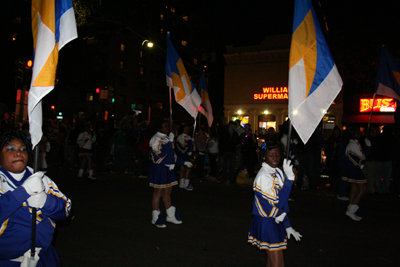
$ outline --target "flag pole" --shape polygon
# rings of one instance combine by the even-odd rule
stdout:
[[[197,123],[198,111],[198,110],[197,108],[195,121],[194,126],[194,127],[192,135],[192,140],[194,141],[195,132]]]
[[[289,158],[290,148],[290,142],[292,129],[292,125],[290,119],[289,120],[288,135],[286,147],[286,160],[290,159]]]
[[[170,128],[170,132],[172,132],[172,98],[171,93],[172,95],[172,89],[170,85],[169,90],[170,106],[170,125],[171,123]]]
[[[368,137],[370,133],[370,127],[373,113],[374,103],[376,95],[376,91],[373,96],[372,106],[370,114],[369,121],[367,129],[367,132],[366,136]]]
[[[35,257],[36,249],[35,250],[36,243],[35,245],[36,237],[36,223],[37,209],[33,207],[32,208],[32,222],[31,241],[31,257],[33,258]],[[34,149],[34,172],[35,174],[38,170],[38,166],[39,150],[39,145],[36,145]]]

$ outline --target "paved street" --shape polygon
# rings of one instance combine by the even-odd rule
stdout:
[[[129,175],[108,174],[100,177],[95,181],[76,178],[77,170],[67,170],[56,167],[49,167],[48,174],[72,200],[75,218],[71,221],[59,222],[55,245],[64,267],[172,266],[266,266],[266,254],[247,244],[247,233],[250,227],[253,196],[251,186],[228,186],[207,181],[194,183],[194,191],[190,192],[174,187],[172,193],[172,202],[183,215],[183,224],[179,225],[167,224],[167,228],[159,229],[151,224],[151,200],[152,190],[148,185],[148,179],[139,179]],[[294,191],[295,202],[290,202],[290,217],[293,228],[303,235],[301,243],[289,239],[288,248],[284,253],[285,266],[399,266],[400,262],[399,218],[400,200],[398,196],[383,197],[371,195],[367,195],[362,203],[364,218],[361,222],[355,222],[344,215],[348,203],[329,195],[323,187],[317,191]],[[165,217],[165,208],[160,209]]]

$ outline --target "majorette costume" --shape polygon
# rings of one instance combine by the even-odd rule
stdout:
[[[264,162],[254,181],[253,187],[254,195],[255,193],[253,208],[253,217],[250,230],[248,236],[248,242],[256,246],[260,249],[264,249],[273,251],[286,249],[287,241],[286,228],[291,227],[288,216],[286,215],[282,223],[277,224],[274,219],[284,212],[289,213],[288,199],[292,186],[293,182],[288,179],[284,180],[284,173],[278,168],[273,168]]]
[[[31,225],[32,221],[31,216],[32,209],[28,205],[27,200],[30,196],[25,190],[22,185],[28,177],[32,175],[33,169],[28,166],[20,181],[16,180],[9,172],[0,167],[0,266],[20,266],[22,257],[31,247],[31,233],[32,229]],[[66,219],[69,214],[71,206],[71,201],[60,191],[55,183],[49,177],[44,176],[43,181],[47,198],[43,208],[37,209],[36,243],[36,247],[41,249],[39,255],[40,259],[37,266],[61,266],[57,253],[51,244],[53,238],[53,234],[56,226],[54,221]]]
[[[152,165],[150,169],[150,186],[156,188],[164,188],[173,186],[178,184],[177,181],[174,170],[170,170],[169,165],[173,164],[180,165],[184,164],[184,160],[176,156],[174,148],[174,144],[171,142],[166,134],[158,132],[150,139],[150,148],[152,159]]]

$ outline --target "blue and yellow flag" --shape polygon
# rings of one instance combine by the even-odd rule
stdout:
[[[188,75],[181,59],[175,49],[170,39],[169,33],[167,33],[167,48],[166,71],[166,78],[167,86],[173,88],[176,102],[186,109],[190,115],[194,118],[196,118],[198,111],[198,109],[201,103],[201,99]]]
[[[28,98],[28,109],[31,139],[33,147],[41,140],[42,134],[42,111],[41,100],[46,95],[54,88],[55,82],[59,51],[64,45],[77,37],[77,32],[74,12],[71,0],[32,0],[32,29],[34,44],[34,62],[32,70],[32,78]]]
[[[209,127],[211,127],[213,121],[213,117],[212,108],[208,92],[207,87],[205,76],[205,72],[204,70],[200,79],[198,88],[199,94],[201,97],[202,102],[200,105],[199,110],[207,119]]]
[[[293,29],[290,53],[289,72],[289,119],[304,143],[306,143],[340,91],[343,83],[328,47],[311,2],[311,0],[296,0],[295,3]]]
[[[395,56],[390,53],[384,46],[382,50],[377,79],[375,91],[376,94],[391,97],[396,99],[400,102],[400,63]]]

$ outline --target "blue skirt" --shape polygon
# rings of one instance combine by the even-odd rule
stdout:
[[[269,217],[253,216],[250,230],[248,236],[248,242],[252,244],[257,246],[260,250],[265,249],[270,251],[274,251],[283,250],[287,248],[287,244],[286,231],[284,226],[282,222],[278,224],[275,223],[275,218]]]
[[[156,164],[152,163],[151,165],[149,177],[150,181],[150,187],[159,188],[164,188],[171,187],[178,184],[175,174],[174,170],[170,171],[168,167],[163,164]]]

